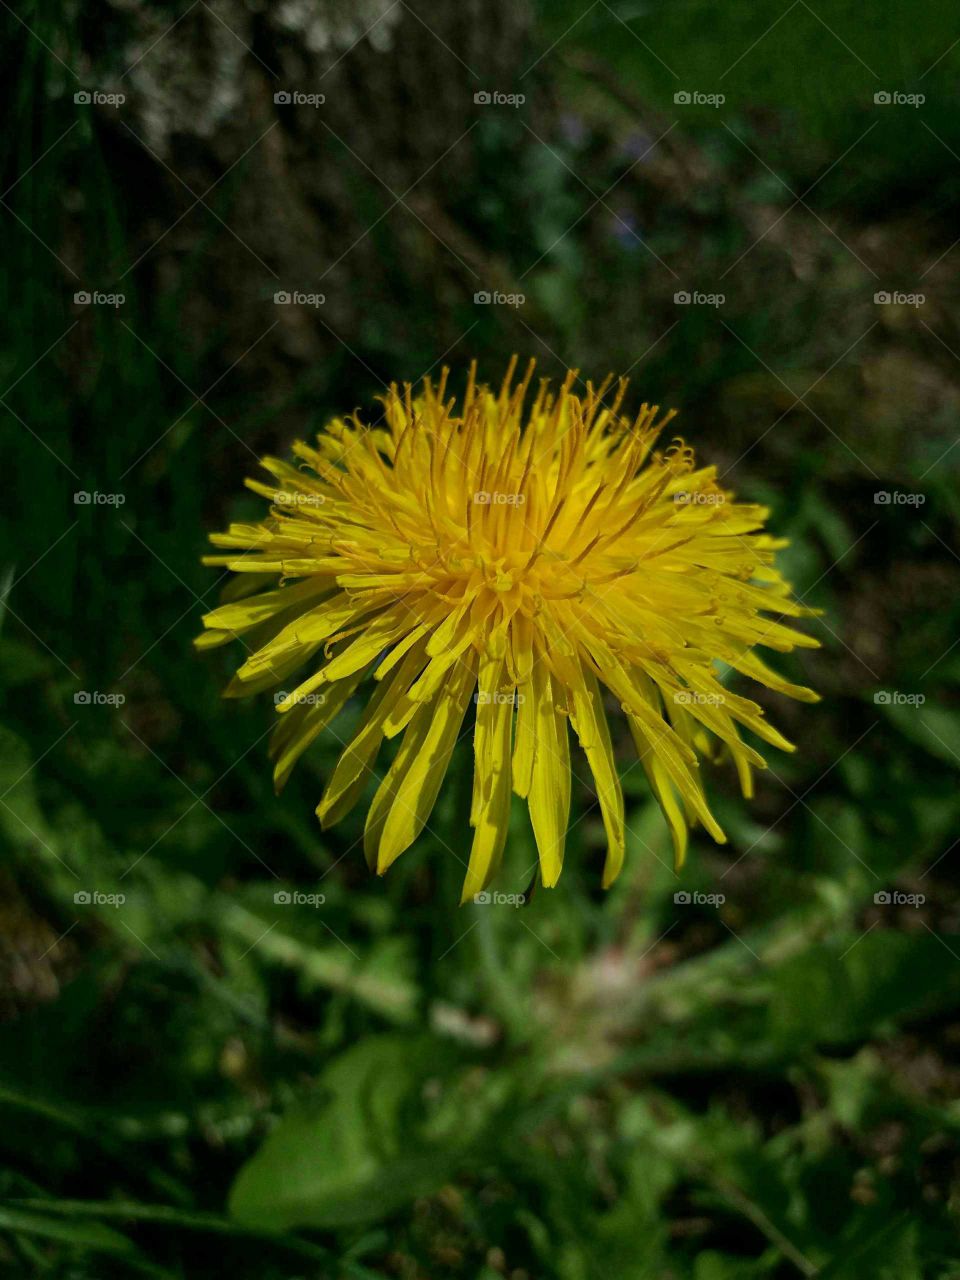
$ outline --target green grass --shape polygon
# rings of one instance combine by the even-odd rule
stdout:
[[[956,860],[960,750],[956,461],[957,428],[955,278],[949,257],[931,278],[924,312],[874,308],[875,277],[801,208],[729,273],[723,310],[673,308],[677,287],[711,288],[752,240],[744,210],[787,209],[793,199],[713,116],[686,117],[671,144],[677,169],[630,172],[631,100],[652,103],[670,123],[673,79],[598,7],[528,79],[580,121],[533,150],[519,180],[514,151],[531,143],[518,120],[485,119],[476,134],[478,189],[451,194],[451,217],[530,303],[515,315],[485,308],[466,346],[496,378],[513,349],[598,376],[636,364],[638,394],[680,406],[684,435],[748,496],[770,503],[797,591],[823,610],[823,652],[779,664],[825,694],[819,707],[767,704],[799,752],[771,758],[752,804],[740,799],[728,763],[711,770],[710,795],[731,842],[722,850],[697,834],[683,875],[674,876],[664,825],[620,741],[630,831],[625,875],[602,894],[603,827],[591,792],[578,782],[563,879],[521,908],[457,907],[471,761],[463,743],[427,834],[381,881],[367,873],[358,844],[365,808],[322,835],[312,813],[340,743],[324,734],[278,800],[264,755],[271,700],[221,701],[236,653],[195,654],[190,642],[221,584],[199,561],[208,531],[260,509],[239,485],[252,457],[377,394],[376,373],[414,377],[438,358],[430,262],[407,262],[382,226],[391,273],[378,312],[328,362],[254,401],[228,376],[205,405],[192,402],[231,362],[218,331],[184,341],[182,303],[212,286],[204,255],[227,234],[198,210],[193,256],[169,289],[134,271],[121,311],[73,307],[74,289],[108,287],[145,246],[130,241],[128,196],[92,116],[60,139],[77,115],[45,48],[8,17],[7,82],[22,125],[3,136],[4,189],[56,144],[7,196],[4,226],[2,383],[5,478],[0,565],[11,582],[1,629],[0,1262],[10,1276],[125,1277],[458,1276],[532,1278],[943,1280],[957,1277],[960,979]],[[873,80],[801,5],[734,72],[722,120],[799,193],[868,126]],[[810,202],[892,287],[908,287],[950,242],[957,169],[926,131],[890,117]],[[644,40],[696,88],[780,11],[685,6],[643,17]],[[853,10],[822,15],[893,86],[909,88],[950,40],[891,5],[860,22]],[[517,804],[500,888],[526,891],[535,854],[526,818]],[[593,199],[564,164],[598,194],[609,186],[674,278],[598,207],[557,243]],[[947,96],[955,52],[928,76],[931,129],[960,151]],[[578,9],[559,6],[534,29],[529,62],[566,30]],[[75,281],[41,242],[62,250],[67,226],[81,236],[83,269]],[[63,55],[73,42],[35,7],[22,16]],[[442,317],[456,335],[478,319],[465,285],[462,311]],[[73,504],[76,490],[124,494],[123,506]],[[923,492],[924,506],[874,503],[875,491]],[[276,904],[276,892],[324,894],[322,907]],[[78,689],[124,696],[122,706],[76,704]],[[122,905],[74,903],[78,890],[125,896]],[[677,905],[678,891],[725,896],[722,905]],[[878,892],[923,895],[923,904],[877,905]],[[214,206],[229,221],[244,170]],[[924,704],[876,701],[877,692],[924,696]],[[809,269],[792,274],[788,252],[800,246]]]

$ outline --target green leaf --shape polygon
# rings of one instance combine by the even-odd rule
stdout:
[[[694,1280],[752,1280],[752,1278],[769,1275],[781,1260],[775,1250],[768,1250],[763,1257],[753,1260],[748,1260],[741,1256],[725,1254],[714,1251],[706,1251],[698,1254],[695,1261],[693,1274]]]
[[[241,1224],[277,1228],[302,1226],[326,1227],[379,1220],[417,1197],[435,1193],[453,1174],[485,1113],[483,1103],[459,1076],[450,1077],[457,1067],[453,1050],[429,1036],[387,1035],[369,1038],[336,1058],[320,1078],[317,1098],[287,1114],[259,1151],[241,1170],[230,1194],[229,1210]]]
[[[960,768],[960,713],[954,710],[925,704],[917,705],[890,702],[886,704],[879,704],[883,713],[906,739],[925,750],[935,757],[954,767]]]
[[[855,1230],[847,1231],[845,1240],[837,1242],[837,1253],[833,1261],[819,1273],[819,1280],[861,1280],[866,1275],[878,1280],[923,1280],[924,1273],[918,1257],[917,1244],[918,1224],[906,1213],[891,1219],[876,1212],[857,1217]]]
[[[945,943],[928,931],[910,935],[878,927],[863,936],[843,941],[837,952],[819,947],[787,961],[777,970],[769,1010],[771,1036],[783,1046],[853,1042],[886,1025],[926,1015],[947,1006],[960,997],[960,967]]]
[[[48,1216],[38,1212],[0,1205],[0,1228],[15,1233],[22,1232],[101,1251],[130,1254],[136,1252],[135,1247],[125,1236],[99,1223],[93,1222],[68,1220]]]

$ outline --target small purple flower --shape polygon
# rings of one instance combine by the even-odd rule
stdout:
[[[576,148],[582,147],[587,138],[588,128],[582,116],[573,112],[564,112],[560,118],[560,131],[564,141],[569,145]]]
[[[640,161],[651,151],[654,141],[649,134],[641,130],[635,130],[630,133],[620,145],[620,155],[634,162]]]
[[[635,217],[628,210],[611,210],[609,217],[609,231],[613,238],[624,248],[632,251],[640,248],[640,235],[639,226]]]

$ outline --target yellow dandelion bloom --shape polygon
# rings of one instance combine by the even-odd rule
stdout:
[[[784,542],[762,532],[768,509],[734,501],[680,439],[659,452],[654,445],[674,413],[644,404],[633,419],[620,413],[628,383],[580,384],[575,370],[554,391],[546,378],[532,391],[533,362],[517,384],[514,359],[498,392],[477,383],[473,365],[462,402],[447,394],[447,370],[436,385],[390,387],[376,425],[336,418],[312,444],[294,444],[295,464],[267,456],[261,463],[273,482],[246,482],[272,504],[267,518],[211,537],[221,552],[204,561],[237,572],[228,602],[205,616],[201,648],[242,638],[249,654],[226,691],[234,697],[300,682],[280,699],[271,749],[279,789],[298,758],[370,676],[375,684],[359,726],[338,760],[316,811],[325,827],[352,808],[368,782],[383,738],[400,737],[399,748],[373,796],[363,836],[367,861],[381,875],[418,838],[428,819],[473,702],[472,847],[462,896],[466,900],[490,883],[504,852],[513,792],[527,801],[544,886],[555,886],[561,872],[571,797],[570,726],[591,770],[606,835],[605,888],[621,871],[625,847],[624,803],[603,694],[621,710],[682,864],[689,826],[699,823],[720,843],[725,838],[704,797],[697,758],[726,750],[735,762],[744,796],[752,795],[751,770],[765,761],[740,735],[741,726],[772,746],[792,751],[755,702],[729,691],[719,676],[724,666],[790,697],[816,702],[817,695],[778,676],[756,653],[757,645],[784,652],[818,643],[781,620],[813,613],[795,600],[773,561]]]

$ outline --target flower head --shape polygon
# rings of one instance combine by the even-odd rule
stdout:
[[[381,874],[417,839],[429,817],[471,703],[473,715],[472,847],[463,891],[465,900],[489,884],[504,851],[513,792],[527,800],[545,886],[560,876],[571,802],[570,727],[592,773],[607,838],[604,887],[619,874],[625,851],[624,804],[604,700],[619,705],[682,863],[690,824],[701,823],[718,842],[726,838],[706,804],[697,761],[723,748],[735,762],[744,796],[752,795],[751,770],[765,761],[740,735],[741,727],[780,749],[794,749],[765,719],[761,707],[721,683],[723,666],[795,699],[817,701],[817,695],[778,676],[756,653],[757,645],[781,651],[818,643],[781,620],[813,612],[794,600],[773,561],[783,542],[763,532],[767,508],[736,502],[682,440],[654,447],[673,414],[645,404],[633,419],[621,413],[628,383],[579,384],[574,371],[553,391],[547,379],[532,389],[533,363],[516,383],[514,360],[498,392],[478,383],[472,365],[462,403],[447,394],[447,372],[436,385],[390,387],[376,425],[336,418],[312,444],[295,443],[296,465],[268,456],[261,462],[273,483],[246,482],[272,504],[268,517],[211,537],[222,553],[204,560],[242,574],[227,603],[205,616],[202,648],[242,637],[249,654],[226,691],[234,696],[300,682],[277,701],[279,721],[272,738],[276,785],[281,788],[297,759],[370,676],[372,692],[358,728],[340,756],[316,812],[327,826],[355,805],[370,778],[382,738],[400,737],[399,747],[372,799],[363,836],[367,861]]]

